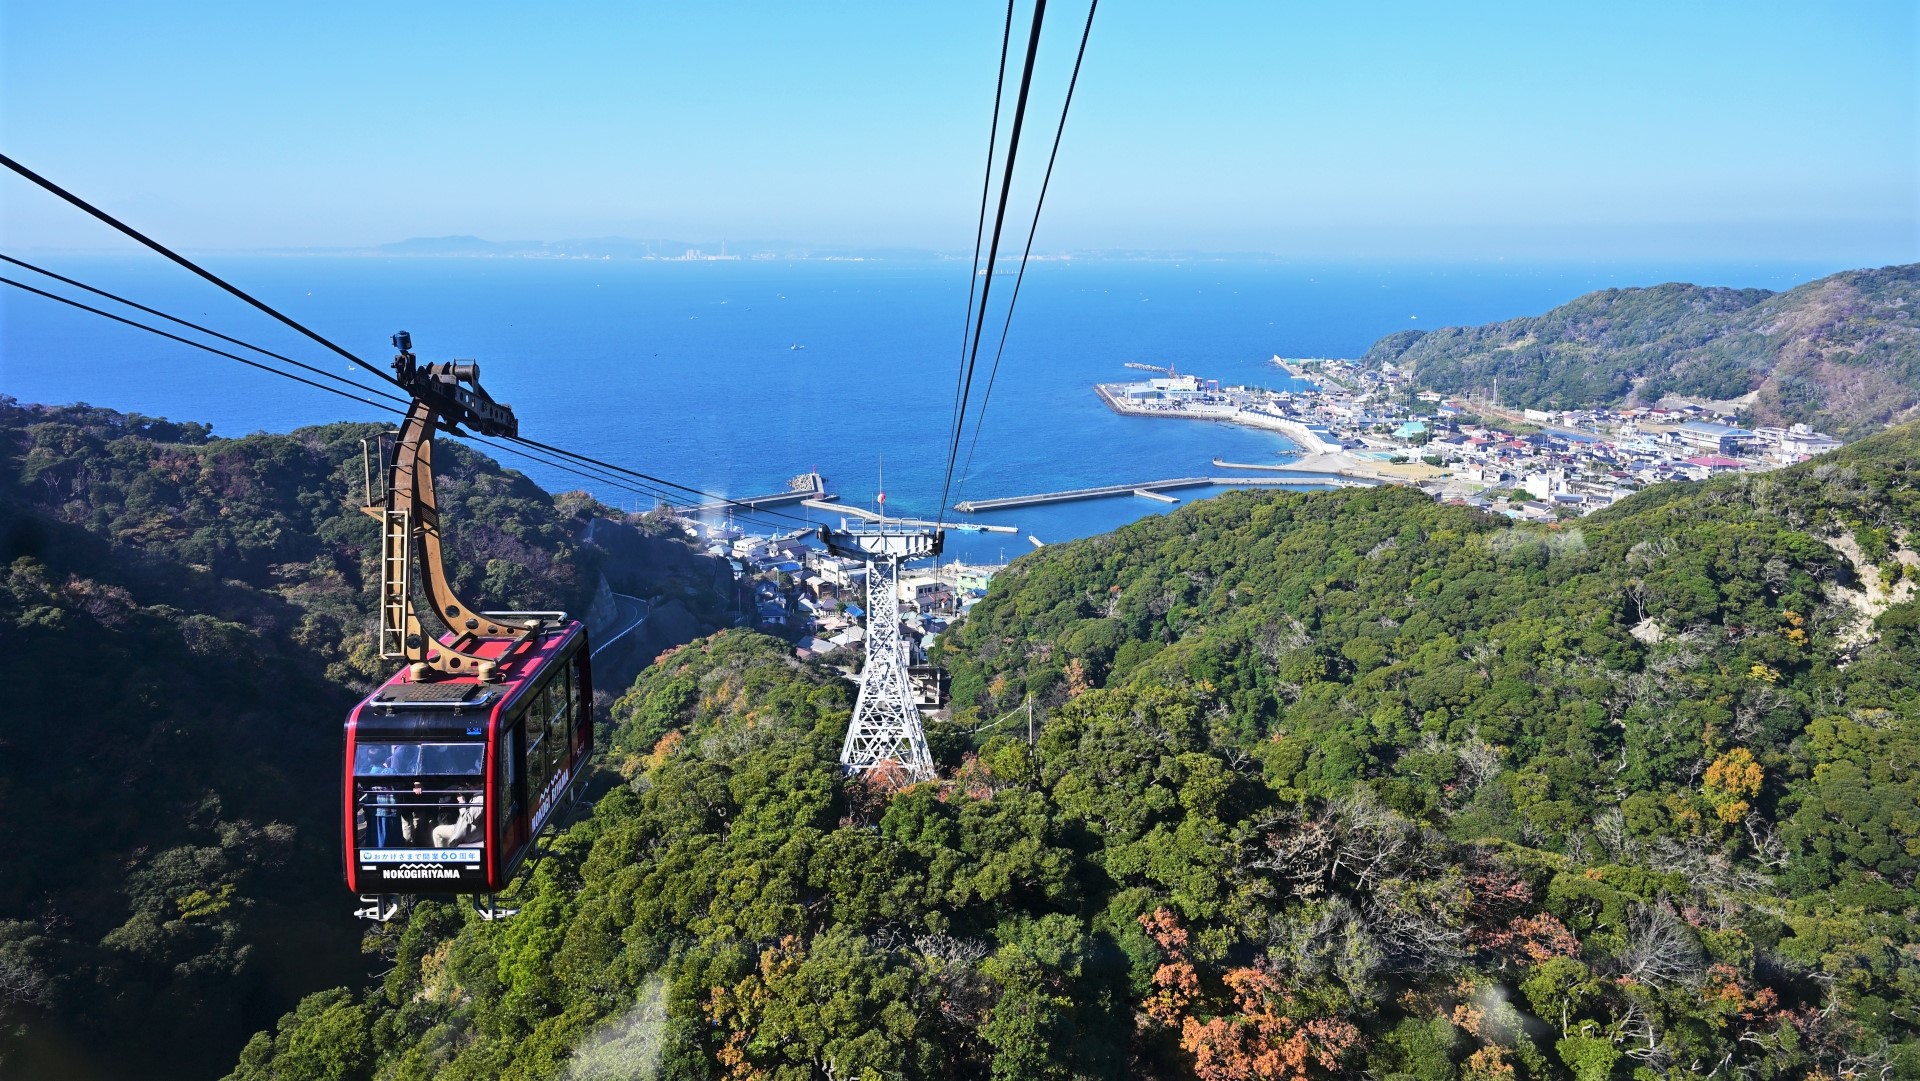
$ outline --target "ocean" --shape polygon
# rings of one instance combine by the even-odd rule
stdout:
[[[673,262],[497,259],[204,256],[203,264],[384,369],[392,331],[408,329],[422,359],[478,358],[487,390],[516,409],[524,435],[733,498],[780,491],[792,475],[817,468],[844,502],[871,508],[883,483],[890,515],[936,516],[969,287],[965,262]],[[1356,357],[1384,333],[1534,315],[1592,289],[1680,281],[1783,289],[1842,268],[1816,264],[1366,266],[1247,262],[1043,261],[1029,267],[989,405],[979,408],[1003,309],[996,303],[975,376],[975,396],[949,502],[1209,473],[1211,460],[1285,462],[1295,450],[1281,435],[1218,424],[1115,416],[1094,395],[1091,384],[1148,377],[1125,362],[1166,365],[1227,383],[1292,384],[1269,357]],[[89,404],[210,424],[225,436],[382,415],[376,411],[9,289],[0,298],[0,392],[28,402]],[[348,364],[157,257],[42,257],[30,261],[319,366],[351,374]],[[975,515],[1017,533],[948,534],[948,554],[973,562],[1002,562],[1048,543],[1099,533],[1173,507],[1133,496]],[[608,503],[643,510],[650,500],[539,464],[501,457],[552,491],[585,488]],[[837,524],[841,516],[787,506],[785,514]],[[971,466],[962,476],[975,417],[985,418]],[[770,515],[756,533],[798,527]],[[1012,287],[1011,275],[995,281],[996,302]],[[1210,491],[1173,492],[1185,503]]]

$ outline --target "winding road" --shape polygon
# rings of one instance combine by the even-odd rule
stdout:
[[[645,623],[650,614],[650,604],[647,600],[622,594],[613,593],[622,617],[618,630],[592,650],[592,656],[596,657]]]

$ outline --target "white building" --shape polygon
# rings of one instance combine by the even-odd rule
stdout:
[[[899,596],[902,601],[910,604],[918,611],[924,612],[951,605],[952,591],[948,583],[927,574],[903,579],[898,583]]]
[[[1686,446],[1714,454],[1725,455],[1738,455],[1743,449],[1745,444],[1755,438],[1755,433],[1728,425],[1698,421],[1689,421],[1673,429],[1672,436]]]
[[[1780,449],[1784,460],[1793,461],[1827,452],[1841,446],[1840,440],[1824,433],[1813,431],[1808,425],[1795,423],[1784,435]]]
[[[857,561],[827,557],[818,559],[817,568],[819,577],[841,590],[864,585],[867,575],[865,564]]]
[[[1553,468],[1544,471],[1529,474],[1522,483],[1522,488],[1537,500],[1543,503],[1551,503],[1554,496],[1565,491],[1566,485],[1565,469]]]

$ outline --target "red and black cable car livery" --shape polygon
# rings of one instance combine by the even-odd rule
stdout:
[[[399,895],[472,893],[485,919],[512,914],[478,898],[505,890],[540,834],[583,775],[592,743],[590,653],[585,626],[562,613],[479,611],[457,595],[445,567],[433,465],[434,435],[441,430],[513,438],[518,426],[511,407],[493,400],[480,385],[479,364],[467,360],[420,364],[412,353],[409,334],[394,335],[396,382],[414,396],[388,457],[385,437],[376,468],[371,440],[365,441],[365,513],[381,522],[376,640],[381,657],[404,662],[402,669],[354,708],[345,725],[343,824],[346,881],[369,904],[356,914],[384,922],[399,912]],[[446,634],[429,633],[426,619],[445,627]]]
[[[489,683],[469,675],[418,682],[404,669],[361,702],[345,725],[347,773],[343,795],[347,883],[362,894],[492,893],[504,890],[532,848],[532,842],[582,776],[592,743],[590,658],[582,625],[571,620],[526,640],[488,640],[474,651],[499,663]]]

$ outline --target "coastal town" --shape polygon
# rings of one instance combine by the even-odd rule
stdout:
[[[1460,399],[1416,387],[1406,373],[1389,364],[1374,368],[1339,359],[1287,359],[1276,356],[1269,362],[1292,378],[1292,389],[1221,385],[1219,381],[1141,363],[1128,366],[1161,373],[1145,380],[1096,385],[1096,393],[1113,411],[1131,416],[1223,422],[1278,431],[1301,448],[1301,458],[1279,465],[1214,462],[1215,468],[1320,475],[1358,481],[1415,485],[1439,499],[1473,505],[1517,519],[1543,521],[1582,516],[1651,485],[1674,480],[1699,480],[1723,473],[1766,470],[1798,462],[1838,446],[1839,440],[1804,426],[1743,428],[1726,404],[1664,401],[1652,406],[1554,411],[1513,409]]]
[[[835,556],[814,543],[815,532],[807,528],[770,536],[749,534],[729,516],[717,519],[677,518],[676,523],[712,556],[730,562],[739,589],[740,623],[791,642],[799,659],[819,658],[853,676],[864,658],[868,568],[864,562]],[[925,709],[936,709],[946,701],[944,674],[924,664],[932,640],[983,596],[998,567],[939,560],[931,567],[903,568],[897,585],[903,633],[916,700]]]
[[[1550,521],[1580,517],[1656,483],[1778,468],[1834,448],[1840,441],[1804,426],[1743,428],[1722,403],[1674,402],[1623,409],[1515,410],[1423,390],[1391,365],[1374,368],[1339,359],[1274,358],[1269,363],[1291,377],[1289,390],[1231,384],[1136,361],[1127,367],[1154,373],[1144,380],[1096,384],[1096,394],[1113,412],[1134,417],[1227,423],[1275,431],[1300,448],[1299,456],[1271,463],[1213,461],[1209,475],[966,502],[954,509],[971,513],[1079,499],[1133,495],[1174,502],[1164,491],[1200,486],[1347,486],[1391,483],[1415,486],[1440,500],[1475,506],[1519,520]],[[867,567],[821,549],[809,528],[776,535],[752,535],[720,503],[674,521],[710,555],[729,561],[740,589],[741,623],[792,641],[797,657],[821,659],[853,673],[863,657]],[[903,635],[922,708],[937,709],[946,697],[939,671],[925,665],[928,645],[983,596],[999,566],[939,561],[903,572],[898,584]],[[872,521],[878,515],[836,502],[819,473],[794,476],[787,491],[743,501],[754,507],[790,502]]]

